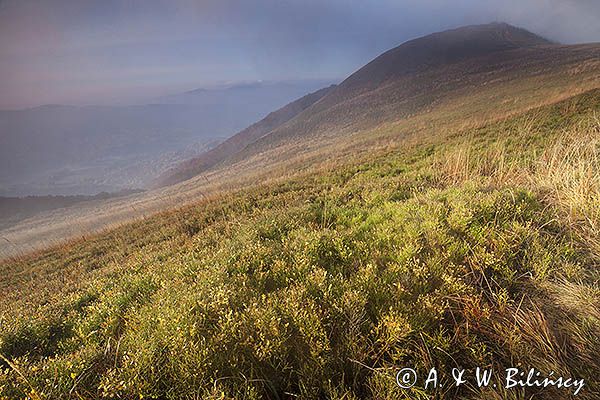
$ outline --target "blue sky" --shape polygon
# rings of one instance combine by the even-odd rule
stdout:
[[[600,41],[600,0],[457,0],[453,1],[431,0],[260,0],[101,0],[0,0],[0,108],[18,108],[50,103],[101,104],[138,102],[165,94],[218,84],[259,80],[333,79],[343,78],[380,53],[409,39],[432,32],[467,24],[504,21],[526,28],[549,38],[566,43]]]

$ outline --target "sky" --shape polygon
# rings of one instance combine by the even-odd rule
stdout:
[[[563,43],[600,42],[600,0],[242,0],[0,0],[0,109],[26,108],[44,104],[121,104],[141,102],[163,95],[202,87],[260,80],[274,81],[312,79],[341,80],[377,55],[410,39],[434,32],[464,25],[497,21],[510,23]]]

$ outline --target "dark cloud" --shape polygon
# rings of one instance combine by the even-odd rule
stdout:
[[[566,43],[600,41],[600,1],[593,0],[394,0],[369,1],[365,0],[260,0],[53,0],[0,0],[0,107],[31,105],[49,102],[70,102],[129,101],[155,93],[185,89],[216,82],[261,79],[323,78],[343,77],[378,54],[407,40],[431,32],[467,24],[503,21],[521,26],[554,40]]]

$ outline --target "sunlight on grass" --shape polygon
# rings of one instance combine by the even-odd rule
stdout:
[[[22,271],[11,278],[2,300],[0,340],[0,394],[7,399],[123,398],[256,399],[264,398],[427,399],[432,395],[419,386],[408,392],[395,385],[395,372],[404,365],[449,371],[454,367],[525,365],[587,379],[581,399],[596,399],[600,389],[595,379],[600,371],[600,312],[598,280],[600,201],[598,122],[599,91],[572,100],[466,130],[460,135],[413,143],[367,161],[242,191],[172,211],[31,257],[12,260],[3,270]],[[558,398],[558,391],[526,392],[470,387],[439,389],[439,398],[490,399]]]

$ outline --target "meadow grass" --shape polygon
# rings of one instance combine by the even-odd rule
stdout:
[[[564,390],[511,390],[446,385],[435,392],[425,391],[421,382],[411,390],[401,390],[395,383],[396,370],[407,365],[422,371],[434,367],[448,375],[455,366],[472,370],[478,366],[499,369],[519,365],[586,379],[586,387],[577,398],[599,398],[600,346],[599,227],[600,91],[593,91],[562,102],[505,119],[431,137],[401,141],[382,155],[227,194],[29,256],[11,260],[1,267],[0,397],[42,399],[249,399],[318,398],[341,399],[455,399],[561,399],[570,397]]]

